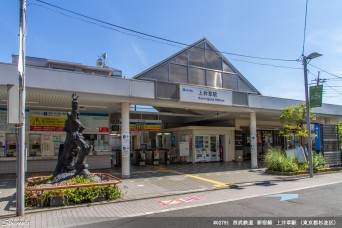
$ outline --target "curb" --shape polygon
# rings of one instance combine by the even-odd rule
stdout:
[[[301,176],[305,176],[310,174],[309,171],[292,172],[288,172],[276,171],[267,169],[263,172],[270,174],[272,174],[282,176],[296,176],[300,177]],[[342,171],[342,167],[334,167],[330,168],[325,168],[312,171],[317,175],[326,174],[340,172]]]
[[[142,200],[159,198],[164,197],[168,197],[187,194],[214,191],[228,189],[243,189],[244,187],[262,185],[270,185],[272,181],[256,181],[258,182],[238,183],[227,183],[227,186],[207,188],[205,189],[194,190],[186,191],[170,192],[165,194],[149,196],[137,198],[133,198],[119,199],[112,201],[105,201],[94,203],[82,204],[66,206],[56,207],[51,207],[32,209],[27,209],[25,210],[25,214],[32,214],[37,213],[54,211],[66,209],[70,209],[82,207],[88,207],[102,205],[121,203],[134,201],[138,201]],[[6,215],[6,217],[4,217],[0,216],[0,219],[6,218],[17,217],[16,214],[12,214],[14,215]]]

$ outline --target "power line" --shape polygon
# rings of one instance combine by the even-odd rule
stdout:
[[[59,11],[49,8],[45,6],[33,3],[28,4],[31,5],[33,5],[44,8],[48,10],[50,10],[56,13],[58,13],[64,16],[70,17],[74,19],[82,21],[88,23],[100,26],[104,28],[108,29],[121,33],[125,35],[134,36],[140,38],[158,43],[166,44],[167,45],[176,47],[180,48],[184,48],[182,47],[177,45],[164,42],[151,39],[141,36],[134,34],[127,33],[114,28],[109,27],[98,23],[87,20],[73,16],[69,15]],[[274,67],[292,69],[302,69],[300,68],[292,67],[277,65],[268,64],[255,62],[247,61],[238,59],[228,58],[229,59],[237,61],[249,63],[258,65],[262,65]],[[195,47],[198,48],[203,49],[205,48]],[[209,50],[207,49],[206,49],[207,51]]]
[[[313,65],[309,63],[308,64],[310,65],[317,69],[318,69],[324,72],[337,78],[342,79],[342,77],[331,73],[318,67]]]
[[[342,95],[342,93],[339,91],[331,87],[326,83],[324,84],[333,90],[341,95]]]
[[[121,26],[117,25],[98,19],[89,16],[70,10],[51,4],[40,0],[35,0],[38,2],[63,11],[73,14],[98,22],[111,26],[127,31],[139,34],[145,36],[164,41],[184,46],[186,46],[190,47],[191,45],[185,43],[172,40],[149,34],[131,29]],[[229,52],[221,51],[219,52],[230,55],[234,55],[236,56],[250,58],[267,60],[278,61],[287,61],[285,62],[294,61],[298,61],[296,60],[285,59],[277,58],[271,58],[254,56],[239,54]],[[201,47],[196,47],[199,48]]]
[[[45,6],[33,3],[31,3],[26,6],[33,5],[34,5],[60,14],[64,16],[65,16],[78,20],[95,25],[111,30],[118,32],[125,35],[137,37],[143,39],[154,42],[176,47],[178,48],[182,48],[183,47],[179,46],[172,44],[156,40],[151,39],[141,36],[134,34],[127,33],[119,30],[119,29],[112,28],[98,23],[83,19],[73,16],[69,15],[59,11],[49,8]]]
[[[292,69],[297,69],[295,70],[299,69],[301,70],[302,68],[295,67],[291,67],[285,66],[277,65],[262,63],[253,62],[249,61],[236,59],[232,58],[228,58],[228,59],[237,61],[249,63],[259,65],[263,65],[268,66],[281,68]]]

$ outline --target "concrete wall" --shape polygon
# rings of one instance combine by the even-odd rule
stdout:
[[[112,77],[108,77],[99,75],[92,75],[74,72],[33,67],[26,67],[26,86],[33,88],[41,88],[61,91],[70,91],[99,94],[114,95],[129,97],[149,98],[154,99],[155,97],[155,90],[153,82]],[[9,64],[0,63],[1,84],[5,85],[8,84],[18,84],[18,75],[17,66]]]

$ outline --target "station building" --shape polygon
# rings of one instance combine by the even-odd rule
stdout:
[[[162,157],[168,154],[171,162],[210,162],[251,160],[251,168],[258,168],[258,161],[270,147],[293,148],[299,145],[299,140],[285,138],[279,134],[280,125],[279,116],[285,107],[298,105],[304,101],[264,96],[207,40],[203,38],[130,79],[122,78],[121,70],[105,67],[93,67],[75,63],[30,57],[26,57],[26,128],[27,172],[52,171],[56,165],[59,146],[66,140],[63,130],[66,114],[71,108],[71,94],[76,92],[80,97],[80,120],[85,126],[84,137],[92,147],[92,153],[86,158],[91,168],[110,168],[113,151],[120,151],[123,175],[129,176],[130,160],[141,151],[145,151],[147,157],[156,152]],[[15,173],[17,139],[15,126],[7,124],[7,112],[8,86],[18,85],[17,56],[13,56],[12,63],[0,63],[0,173]],[[330,165],[341,165],[341,160],[338,141],[337,125],[342,119],[342,106],[326,104],[319,108],[313,108],[318,119],[311,125],[314,132],[319,133],[319,137],[313,139],[314,149],[323,154]],[[151,112],[148,107],[154,107]]]

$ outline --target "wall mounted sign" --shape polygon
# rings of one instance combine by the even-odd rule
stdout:
[[[130,120],[130,127],[129,125],[130,131],[134,131],[151,132],[159,132],[161,129],[161,122],[160,120],[156,121],[146,120]]]
[[[221,90],[205,88],[201,87],[190,86],[184,85],[180,85],[180,101],[191,102],[203,103],[208,104],[230,105],[232,104],[232,92],[230,91]]]
[[[67,117],[67,112],[61,112],[39,111],[30,111],[30,131],[44,131],[63,132],[64,130],[65,121]],[[85,128],[84,133],[109,133],[109,118],[108,114],[96,114],[81,113],[79,117],[82,124]]]

